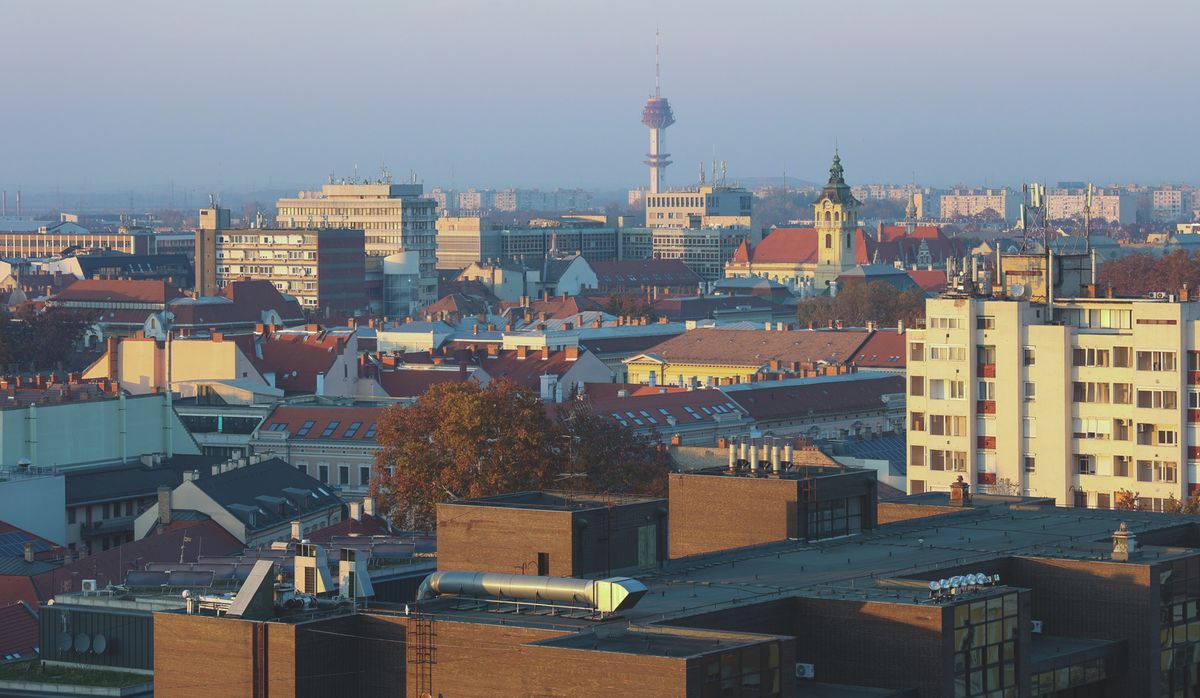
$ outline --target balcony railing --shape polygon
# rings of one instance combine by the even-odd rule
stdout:
[[[996,366],[993,362],[988,364],[979,364],[977,367],[977,373],[979,377],[986,378],[994,378],[996,374]]]
[[[977,414],[996,414],[996,402],[993,400],[981,400],[977,402]]]
[[[996,447],[996,436],[981,436],[977,436],[977,449],[994,450]]]

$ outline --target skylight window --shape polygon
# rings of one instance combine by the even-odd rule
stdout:
[[[297,436],[307,436],[315,424],[315,420],[306,420],[301,427],[297,432]]]
[[[353,438],[361,427],[362,425],[362,421],[353,421],[349,426],[343,434],[343,438]]]
[[[328,423],[328,424],[323,430],[320,434],[320,438],[327,438],[331,436],[340,424],[340,420],[335,420]]]

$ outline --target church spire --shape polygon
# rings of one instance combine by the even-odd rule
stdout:
[[[844,185],[843,170],[840,159],[840,155],[835,147],[835,152],[829,172],[830,172],[830,176],[828,184],[833,185]]]

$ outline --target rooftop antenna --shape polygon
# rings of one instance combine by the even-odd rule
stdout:
[[[704,164],[701,160],[699,168],[699,181],[701,185],[705,185],[705,173]]]
[[[660,97],[661,80],[660,79],[660,35],[658,27],[656,25],[656,53],[655,60],[656,64],[655,87],[655,98]]]
[[[1084,218],[1085,248],[1089,253],[1091,249],[1090,240],[1090,217],[1093,198],[1093,184],[1089,182],[1087,186],[1084,209]]]
[[[727,179],[727,161],[722,160],[721,165],[721,184],[725,186]]]

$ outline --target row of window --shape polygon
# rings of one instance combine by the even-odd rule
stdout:
[[[1173,372],[1177,370],[1177,352],[1158,350],[1133,351],[1132,347],[1118,346],[1111,349],[1078,347],[1072,349],[1072,365],[1078,367],[1094,367],[1135,368],[1140,371]],[[910,342],[910,361],[966,361],[966,348],[959,345],[928,345],[921,341]],[[996,364],[996,349],[994,345],[977,345],[977,362],[981,365]],[[1188,351],[1188,371],[1200,371],[1200,351]],[[1027,346],[1022,349],[1024,366],[1036,364],[1036,352],[1035,347]],[[947,329],[957,328],[957,318],[933,318],[929,322],[939,322]]]

